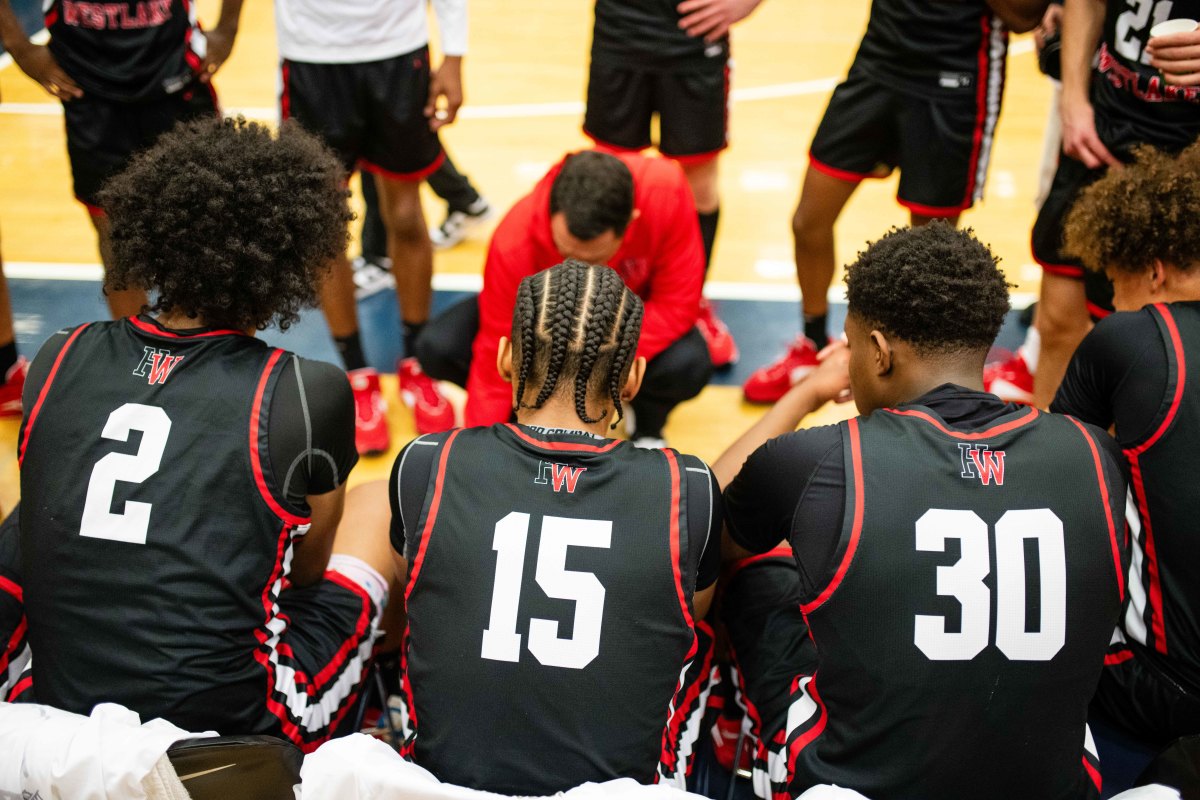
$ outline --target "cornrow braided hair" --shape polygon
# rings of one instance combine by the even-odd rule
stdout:
[[[546,401],[569,385],[573,387],[575,410],[581,421],[590,424],[602,420],[609,411],[602,407],[598,416],[588,414],[588,397],[607,393],[617,413],[613,427],[624,417],[620,395],[636,353],[643,314],[643,301],[627,288],[622,279],[610,268],[571,259],[524,279],[518,289],[512,326],[513,359],[517,367],[517,409],[542,407]],[[533,403],[524,402],[527,387],[539,387]]]

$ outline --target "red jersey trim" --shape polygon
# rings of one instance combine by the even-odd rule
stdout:
[[[21,586],[6,577],[0,576],[0,589],[12,596],[19,602],[23,602],[23,590]]]
[[[283,508],[268,486],[262,467],[260,449],[260,430],[262,402],[268,380],[274,368],[284,353],[281,349],[276,348],[268,359],[267,363],[262,372],[254,397],[249,430],[249,444],[251,467],[255,482],[260,494],[272,512],[288,525],[299,526],[311,522],[311,517],[304,517]]]
[[[847,422],[851,449],[851,457],[853,468],[854,490],[854,511],[850,539],[834,577],[830,582],[813,601],[801,604],[800,610],[806,616],[824,604],[836,590],[842,581],[855,555],[862,532],[864,509],[864,494],[861,443],[858,418],[854,418]]]
[[[454,441],[462,429],[455,429],[445,441],[439,461],[433,496],[417,552],[410,569],[410,574],[405,593],[406,603],[415,586],[424,563],[424,559],[440,507],[441,500],[444,484],[446,464]]]
[[[38,398],[29,414],[19,448],[18,463],[22,465],[30,436],[38,416],[59,369],[67,353],[78,337],[91,323],[85,323],[76,329],[65,342],[56,359],[39,394]]]
[[[505,423],[505,427],[511,430],[514,434],[527,443],[540,449],[559,452],[573,452],[606,453],[621,444],[621,440],[612,440],[603,445],[592,445],[579,443],[547,442],[537,439],[523,432],[517,425],[510,423]]]
[[[1122,650],[1115,653],[1106,654],[1104,658],[1104,666],[1110,666],[1118,665],[1134,658],[1132,650]]]
[[[914,213],[922,216],[935,218],[959,216],[962,212],[971,207],[974,203],[968,202],[952,206],[930,206],[907,200],[898,196],[897,203]]]
[[[809,155],[810,166],[819,172],[833,178],[853,183],[858,183],[866,179],[881,177],[868,173],[858,173],[831,166],[817,159],[810,150]]]
[[[279,532],[276,557],[274,567],[263,588],[261,595],[264,612],[264,624],[255,630],[255,635],[261,645],[254,650],[254,658],[263,667],[266,680],[265,705],[268,711],[279,720],[282,735],[303,749],[305,745],[304,737],[298,726],[290,719],[287,709],[274,695],[276,684],[275,670],[271,662],[269,650],[266,646],[270,638],[268,627],[272,619],[272,589],[282,577],[284,559],[290,537],[289,530],[286,524]]]
[[[790,787],[794,779],[796,762],[801,751],[822,734],[827,724],[828,718],[827,708],[820,697],[816,682],[818,673],[814,673],[806,688],[807,692],[820,709],[820,716],[815,724],[789,745],[788,770],[787,782]]]
[[[281,87],[280,104],[281,120],[287,120],[291,118],[290,77],[290,65],[287,60],[283,60],[281,64]]]
[[[1090,763],[1085,755],[1082,759],[1083,766],[1092,782],[1095,786],[1097,791],[1101,791],[1102,785],[1102,778],[1100,772]]]
[[[19,697],[27,690],[31,687],[33,682],[32,674],[23,678],[17,682],[8,695],[8,702],[16,702]]]
[[[444,149],[429,165],[416,171],[405,173],[392,171],[364,159],[359,160],[358,165],[361,170],[395,181],[418,182],[425,180],[428,176],[437,171],[445,161],[446,157]]]
[[[147,334],[170,339],[194,339],[233,335],[240,336],[249,336],[243,331],[228,329],[222,329],[192,333],[170,331],[143,320],[136,316],[132,316],[125,319],[130,325]]]
[[[881,409],[885,412],[900,416],[906,416],[918,418],[932,425],[943,433],[956,439],[975,441],[993,437],[1025,425],[1034,420],[1040,413],[1036,408],[1028,407],[1027,413],[1020,417],[997,425],[981,432],[965,433],[953,430],[944,425],[941,421],[929,414],[915,409]]]
[[[1142,454],[1155,444],[1169,429],[1178,413],[1180,407],[1187,375],[1183,343],[1173,315],[1165,303],[1153,304],[1152,309],[1160,315],[1168,332],[1176,367],[1176,383],[1170,407],[1156,431],[1140,445],[1126,450],[1126,454],[1131,457]]]
[[[354,581],[338,572],[330,570],[325,572],[323,578],[355,594],[362,601],[362,608],[353,636],[344,640],[336,653],[312,680],[312,688],[318,691],[339,672],[341,668],[356,651],[370,624],[372,602],[368,593]],[[336,721],[329,727],[336,730]]]
[[[989,60],[991,31],[990,14],[984,14],[980,19],[981,42],[977,60],[977,115],[973,133],[972,152],[969,160],[967,189],[963,203],[964,209],[970,206],[975,190],[979,158],[987,116],[987,103],[990,77]]]
[[[582,129],[583,134],[592,141],[597,149],[613,154],[618,154],[635,155],[639,154],[651,146],[649,141],[640,147],[626,147],[609,142],[589,131],[585,125]]]
[[[1087,443],[1092,456],[1103,505],[1109,534],[1111,549],[1118,588],[1119,597],[1123,602],[1125,595],[1125,580],[1121,564],[1120,545],[1117,536],[1115,523],[1112,513],[1111,500],[1097,448],[1095,443],[1084,427],[1082,423],[1073,417],[1067,416],[1066,419],[1076,426]]]
[[[746,568],[762,561],[784,558],[791,560],[795,559],[790,545],[779,545],[764,553],[757,554],[735,562],[728,567],[724,576],[727,580],[732,578]]]
[[[1140,465],[1140,453],[1125,451],[1130,465],[1130,475],[1144,535],[1144,543],[1143,550],[1146,557],[1146,568],[1149,580],[1148,595],[1151,612],[1151,627],[1154,637],[1154,649],[1163,654],[1167,654],[1161,580],[1151,518],[1145,486]]]

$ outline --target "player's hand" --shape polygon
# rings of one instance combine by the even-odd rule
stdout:
[[[430,129],[435,131],[453,122],[463,102],[463,95],[461,75],[461,56],[445,56],[438,70],[432,74],[428,101],[423,113],[429,120]]]
[[[1063,5],[1059,3],[1050,3],[1047,7],[1041,21],[1038,26],[1033,32],[1036,47],[1039,52],[1045,47],[1046,38],[1060,30],[1063,13]]]
[[[851,399],[849,372],[849,361],[850,351],[845,342],[839,340],[829,344],[818,353],[819,366],[806,377],[803,382],[813,389],[821,402],[835,401],[839,403],[846,402]]]
[[[13,59],[24,73],[43,87],[47,92],[63,101],[69,101],[83,96],[83,91],[59,65],[47,46],[29,43],[10,51]]]
[[[205,33],[207,44],[206,54],[201,69],[199,80],[207,84],[230,56],[233,48],[237,30],[225,30],[218,27]]]
[[[1071,101],[1064,92],[1061,109],[1062,123],[1062,148],[1067,155],[1080,161],[1090,168],[1094,169],[1108,166],[1120,168],[1121,164],[1111,153],[1100,139],[1095,126],[1094,110],[1090,102],[1086,100]]]
[[[1161,70],[1167,83],[1182,86],[1191,86],[1200,85],[1200,29],[1193,31],[1155,37],[1150,39],[1146,49],[1151,54],[1150,65]]]
[[[680,16],[679,27],[692,37],[703,37],[706,42],[711,43],[718,41],[727,35],[731,26],[749,15],[759,4],[762,0],[683,0],[676,9]]]

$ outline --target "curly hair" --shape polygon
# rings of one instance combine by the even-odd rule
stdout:
[[[321,279],[347,245],[347,224],[353,217],[348,207],[344,171],[337,159],[319,140],[292,123],[284,123],[276,139],[267,127],[241,119],[208,119],[181,124],[131,160],[126,169],[106,183],[99,198],[110,220],[113,263],[105,284],[106,291],[137,288],[158,293],[150,311],[168,310],[203,320],[206,325],[242,330],[263,329],[274,323],[284,331],[299,318],[300,309],[315,304]]]
[[[591,240],[611,230],[619,237],[624,235],[634,210],[635,189],[631,172],[624,162],[614,155],[597,151],[583,151],[568,156],[551,186],[550,203],[550,215],[564,212],[570,235],[582,240]]]
[[[921,228],[894,228],[867,247],[845,271],[849,312],[929,355],[979,351],[991,347],[1009,309],[1008,285],[991,250],[977,239],[971,229],[959,230],[944,221],[935,221]]]
[[[517,368],[517,408],[539,408],[565,385],[572,385],[576,413],[583,422],[591,424],[603,418],[607,409],[594,418],[588,414],[587,398],[608,395],[620,420],[623,414],[620,395],[636,355],[644,306],[613,269],[570,259],[522,280],[518,288],[512,327],[513,361]],[[524,403],[526,386],[539,390],[533,403]]]
[[[1157,260],[1185,270],[1200,263],[1200,142],[1196,141],[1175,157],[1145,145],[1134,150],[1134,162],[1121,169],[1111,169],[1101,179],[1084,189],[1066,217],[1064,232],[1065,251],[1081,260],[1090,270],[1103,271],[1109,268],[1131,273],[1143,272]]]

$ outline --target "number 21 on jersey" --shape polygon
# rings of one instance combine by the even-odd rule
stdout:
[[[529,620],[528,649],[540,664],[581,670],[598,657],[606,591],[594,574],[565,569],[568,547],[611,548],[612,521],[545,516],[542,520],[535,579],[547,597],[575,601],[575,616],[570,639],[558,638],[558,621],[536,618]],[[513,511],[496,523],[493,544],[498,556],[488,629],[483,631],[481,658],[517,663],[521,657],[522,637],[517,631],[520,598],[530,522],[530,514]]]

